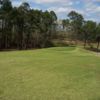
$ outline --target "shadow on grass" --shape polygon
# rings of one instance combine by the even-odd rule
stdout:
[[[90,48],[88,47],[84,49],[95,52],[100,52],[100,48],[99,50],[96,48]]]
[[[34,50],[42,49],[47,48],[60,47],[76,47],[76,45],[63,44],[63,45],[54,46],[50,46],[41,48],[33,48],[21,49],[0,49],[0,52],[4,52],[17,51],[21,51]]]
[[[27,48],[27,49],[0,49],[0,52],[11,52],[11,51],[27,51],[27,50],[36,50],[40,48]],[[41,48],[40,49],[41,49]]]
[[[76,47],[76,45],[70,45],[67,47]]]

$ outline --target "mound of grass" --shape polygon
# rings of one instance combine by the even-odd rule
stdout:
[[[58,48],[54,48],[35,50],[22,51],[6,52],[1,52],[0,55],[0,100],[100,100],[100,57],[98,57],[93,53],[83,49],[79,47],[56,47]]]

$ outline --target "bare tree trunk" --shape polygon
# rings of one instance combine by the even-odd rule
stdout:
[[[98,41],[97,47],[97,51],[99,51],[99,46],[100,42]]]
[[[84,48],[86,48],[87,40],[85,38],[84,44]]]

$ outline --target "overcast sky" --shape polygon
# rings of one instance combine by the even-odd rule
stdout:
[[[59,19],[66,18],[67,18],[67,14],[71,11],[74,10],[82,14],[85,18],[86,20],[90,19],[88,20],[93,20],[99,22],[100,22],[100,0],[11,0],[13,1],[13,5],[15,6],[19,6],[22,2],[28,2],[30,4],[31,8],[38,9],[42,9],[43,11],[47,10],[51,11],[49,10],[54,10],[56,13]]]

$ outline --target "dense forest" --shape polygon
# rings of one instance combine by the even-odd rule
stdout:
[[[22,49],[35,48],[39,48],[48,47],[53,45],[51,41],[53,40],[51,39],[57,38],[57,27],[59,23],[57,23],[57,16],[54,11],[47,11],[37,10],[31,9],[29,4],[26,2],[22,3],[19,7],[13,7],[11,1],[9,0],[0,0],[0,49]],[[68,15],[68,19],[63,19],[62,22],[63,29],[65,29],[67,33],[69,32],[71,37],[69,37],[75,41],[79,40],[84,42],[84,48],[86,45],[87,41],[92,42],[96,42],[98,43],[97,48],[99,47],[100,37],[100,24],[90,20],[86,21],[85,20],[82,15],[78,13],[75,11],[71,11]]]
[[[8,0],[4,0],[1,2],[0,15],[1,22],[0,35],[0,49],[14,48],[23,49],[30,48],[45,47],[51,45],[50,42],[50,41],[54,34],[51,33],[55,33],[56,23],[57,17],[55,13],[53,11],[49,12],[47,11],[43,12],[40,10],[38,10],[30,9],[30,7],[28,3],[23,3],[18,7],[13,7],[11,3],[12,2]]]

